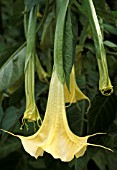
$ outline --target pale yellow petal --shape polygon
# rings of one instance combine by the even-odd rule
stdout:
[[[78,158],[82,156],[83,156],[87,149],[87,143],[82,149],[75,154],[75,157]]]
[[[75,71],[74,66],[73,66],[70,76],[70,92],[68,89],[66,83],[64,87],[65,99],[65,103],[71,103],[69,104],[74,103],[78,102],[76,101],[84,100],[84,99],[88,100],[89,104],[89,108],[90,106],[90,102],[89,98],[82,93],[82,91],[81,91],[76,83],[75,75]]]
[[[39,156],[42,156],[44,151],[43,150],[42,148],[38,147],[39,141],[39,139],[38,132],[31,136],[27,137],[22,136],[20,135],[16,135],[8,131],[1,129],[1,130],[10,134],[13,136],[18,137],[21,141],[25,151],[31,155],[32,156],[36,158]]]

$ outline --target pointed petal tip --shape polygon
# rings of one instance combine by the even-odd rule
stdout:
[[[92,146],[98,147],[108,150],[112,152],[115,152],[113,150],[107,147],[100,145],[87,143],[87,145]]]
[[[18,137],[18,135],[16,135],[6,130],[2,129],[0,129],[0,130],[13,136]]]
[[[108,133],[99,132],[97,133],[95,133],[91,135],[86,136],[89,137],[87,138],[92,137],[98,135],[106,135]]]
[[[38,159],[38,156],[35,156],[35,159]]]

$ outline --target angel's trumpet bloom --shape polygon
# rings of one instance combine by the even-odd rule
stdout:
[[[65,95],[65,103],[71,103],[69,104],[73,103],[77,103],[76,102],[84,99],[88,100],[89,104],[89,108],[90,106],[90,101],[88,97],[83,94],[79,88],[76,83],[75,74],[75,70],[73,65],[72,70],[70,76],[70,92],[68,89],[66,83],[64,87]]]
[[[51,80],[49,94],[48,100],[47,107],[44,120],[42,125],[40,128],[34,135],[27,137],[12,134],[13,133],[7,132],[9,133],[21,139],[23,147],[24,147],[25,151],[36,158],[39,156],[42,156],[44,151],[48,152],[49,153],[55,158],[59,158],[63,161],[67,162],[72,160],[75,156],[78,158],[84,154],[87,148],[87,145],[98,146],[105,148],[105,147],[98,145],[91,144],[87,143],[88,138],[97,134],[95,134],[88,136],[83,137],[79,137],[72,133],[72,132],[69,128],[66,115],[64,97],[64,86],[60,81],[58,78],[56,71],[54,69]]]
[[[38,120],[42,121],[41,120],[41,118],[36,105],[34,95],[34,56],[30,56],[30,58],[27,64],[27,66],[25,72],[25,85],[26,101],[26,109],[24,113],[23,120],[22,118],[23,122],[24,125],[25,120],[29,120],[27,121],[32,122],[37,121],[37,125],[38,124]]]
[[[24,124],[26,119],[27,120],[29,121],[27,122],[34,122],[36,121],[38,125],[38,120],[42,121],[41,120],[41,118],[36,105],[34,97],[34,63],[32,59],[28,61],[27,67],[25,73],[25,85],[26,101],[26,109],[24,113],[23,120],[22,118],[23,123],[22,127]]]
[[[36,25],[36,21],[37,15],[36,17],[37,11],[37,7],[33,7],[30,11],[29,20],[27,36],[27,44],[26,51],[25,68],[25,84],[26,102],[26,110],[23,117],[23,125],[25,121],[25,119],[31,122],[37,121],[38,124],[38,120],[41,120],[41,118],[38,111],[35,101],[34,94],[34,82],[35,76],[34,78],[35,70],[35,41]]]
[[[103,38],[99,23],[96,12],[93,2],[93,0],[86,0],[88,1],[83,1],[83,4],[87,14],[89,15],[86,15],[91,17],[88,17],[90,24],[93,37],[94,41],[96,56],[98,64],[99,70],[100,79],[99,80],[99,89],[103,95],[108,96],[112,94],[113,92],[113,87],[110,80],[108,70],[107,62],[106,58],[106,54],[103,42]]]

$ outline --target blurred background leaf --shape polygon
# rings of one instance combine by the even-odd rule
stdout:
[[[89,110],[88,119],[88,131],[90,134],[93,133],[101,131],[99,132],[105,132],[110,125],[111,125],[115,118],[117,110],[116,104],[117,102],[117,97],[114,95],[110,96],[108,98],[103,96],[96,96],[92,103],[91,109]]]

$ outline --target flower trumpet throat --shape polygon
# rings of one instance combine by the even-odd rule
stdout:
[[[43,123],[40,128],[34,135],[27,137],[22,136],[18,135],[15,135],[9,132],[8,133],[21,139],[22,144],[26,152],[27,152],[32,156],[36,158],[43,155],[44,150],[45,151],[49,153],[55,158],[59,158],[63,161],[66,162],[71,161],[74,157],[74,156],[78,158],[84,154],[86,150],[88,145],[97,146],[104,148],[103,146],[92,144],[87,143],[88,138],[97,134],[95,134],[83,137],[76,136],[69,128],[67,120],[65,108],[64,91],[64,86],[60,81],[58,78],[56,71],[54,69],[51,80],[50,85],[48,101],[45,115]],[[105,148],[109,150],[111,149]]]
[[[86,99],[89,103],[89,105],[88,110],[90,108],[91,104],[91,103],[88,97],[84,95],[77,85],[76,83],[75,74],[75,70],[73,65],[72,70],[70,76],[70,92],[68,89],[66,83],[64,86],[65,99],[65,103],[71,103],[69,104],[73,103],[77,103],[75,102]]]

